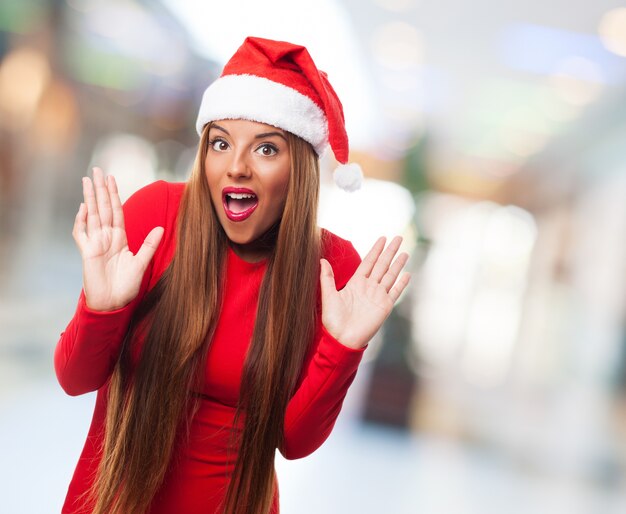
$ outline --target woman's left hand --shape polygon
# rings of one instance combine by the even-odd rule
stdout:
[[[408,254],[402,253],[394,260],[401,243],[402,237],[395,237],[384,252],[385,238],[381,237],[374,245],[343,289],[338,292],[335,287],[334,276],[330,262],[321,258],[321,270],[322,322],[327,331],[340,342],[346,346],[357,349],[366,345],[379,329],[390,313],[396,301],[409,282],[410,274],[406,272],[400,275],[401,271],[408,259]]]

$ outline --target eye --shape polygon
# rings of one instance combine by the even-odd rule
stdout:
[[[275,155],[279,152],[278,151],[277,147],[272,144],[266,143],[265,143],[261,145],[254,151],[264,156],[271,156]]]
[[[229,145],[224,139],[220,138],[215,138],[209,142],[209,146],[210,146],[212,150],[222,152],[222,151],[226,151],[228,149]]]

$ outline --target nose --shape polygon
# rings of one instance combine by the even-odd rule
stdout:
[[[233,158],[230,164],[227,174],[230,178],[236,179],[245,178],[249,178],[251,175],[251,170],[247,159],[243,152],[233,152]]]

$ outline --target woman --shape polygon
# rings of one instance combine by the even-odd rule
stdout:
[[[318,71],[305,48],[287,43],[249,37],[227,64],[221,77],[205,91],[197,122],[200,139],[196,161],[188,183],[172,184],[160,181],[139,190],[122,207],[114,179],[95,167],[93,181],[83,178],[84,202],[77,213],[73,234],[83,259],[83,286],[75,315],[57,343],[55,366],[60,385],[71,395],[98,390],[92,424],[63,508],[63,513],[278,513],[278,489],[273,467],[276,448],[288,459],[309,455],[328,438],[365,348],[408,283],[408,273],[400,275],[408,255],[396,255],[401,239],[395,238],[385,251],[382,237],[362,262],[350,243],[316,226],[319,179],[318,156],[329,143],[339,163],[346,163],[348,147],[341,106],[324,73]],[[347,190],[355,186],[354,174],[342,177],[338,179]]]

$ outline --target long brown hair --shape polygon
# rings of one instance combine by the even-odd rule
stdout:
[[[184,441],[197,405],[193,391],[201,386],[205,357],[219,317],[227,240],[212,204],[204,171],[204,162],[208,146],[208,125],[203,132],[191,177],[182,198],[177,221],[177,245],[172,261],[155,286],[141,302],[134,316],[109,385],[106,424],[100,465],[90,495],[95,506],[93,514],[144,514],[163,481],[178,441]],[[263,514],[269,512],[274,492],[274,451],[282,445],[285,408],[293,392],[315,329],[320,249],[320,235],[316,224],[319,186],[318,160],[311,145],[287,132],[291,158],[291,170],[286,203],[261,287],[252,341],[244,365],[240,395],[235,421],[241,416],[244,420],[243,431],[234,438],[236,462],[223,507],[224,514]],[[146,335],[138,362],[134,365],[133,341],[137,332],[146,330]]]

